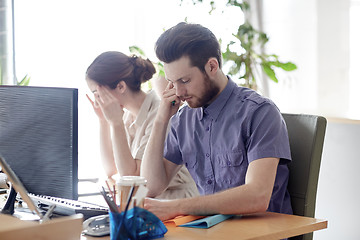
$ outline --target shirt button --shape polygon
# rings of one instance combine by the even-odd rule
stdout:
[[[208,184],[212,184],[212,180],[211,179],[207,181]]]
[[[207,126],[206,131],[210,131],[210,127],[208,127]]]
[[[206,157],[210,157],[210,154],[208,153],[206,153]]]

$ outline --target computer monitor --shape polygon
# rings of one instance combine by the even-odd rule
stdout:
[[[78,90],[71,88],[39,87],[20,86],[0,86],[0,153],[6,160],[14,172],[18,177],[28,192],[39,195],[44,195],[77,200],[78,196],[78,110]]]

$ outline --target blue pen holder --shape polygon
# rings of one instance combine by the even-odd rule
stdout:
[[[113,212],[109,212],[110,220],[110,240],[133,240],[152,239],[159,238],[163,237],[167,230],[167,229],[160,219],[150,212],[142,208],[135,207],[125,212],[117,213]]]

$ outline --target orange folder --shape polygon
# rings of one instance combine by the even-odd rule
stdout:
[[[197,220],[203,218],[207,217],[206,216],[202,216],[188,215],[184,215],[182,216],[178,216],[172,219],[166,220],[162,222],[167,226],[175,226],[175,227],[189,222]]]

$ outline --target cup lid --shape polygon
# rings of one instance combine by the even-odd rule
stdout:
[[[116,184],[118,184],[124,186],[134,186],[132,185],[138,186],[144,184],[146,184],[147,181],[146,181],[145,177],[139,176],[123,176],[118,179],[117,178]]]

